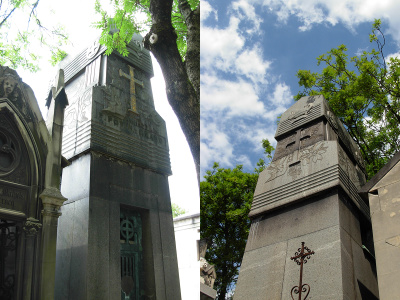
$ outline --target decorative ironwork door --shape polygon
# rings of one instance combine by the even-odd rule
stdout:
[[[142,294],[141,287],[142,289],[142,278],[143,271],[142,254],[143,250],[142,245],[142,219],[140,213],[135,211],[125,210],[121,208],[120,221],[120,246],[121,252],[120,256],[121,264],[121,299],[124,300],[130,299],[131,300],[139,300]]]
[[[16,257],[17,253],[17,245],[18,229],[15,222],[8,221],[0,219],[0,299],[7,300],[13,300],[16,292],[15,288],[16,278],[16,267],[17,261]]]

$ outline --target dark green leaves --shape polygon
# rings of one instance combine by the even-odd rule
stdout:
[[[400,148],[399,131],[400,125],[400,59],[392,58],[387,62],[383,54],[383,48],[385,40],[380,28],[381,24],[380,20],[376,20],[369,40],[376,43],[378,50],[373,49],[369,52],[364,51],[361,55],[348,58],[346,46],[342,45],[317,58],[317,64],[325,66],[321,73],[313,73],[307,70],[298,70],[299,85],[305,89],[296,95],[295,100],[303,96],[321,94],[327,99],[334,113],[339,117],[354,140],[360,148],[367,166],[367,174],[370,179]]]
[[[252,174],[243,172],[241,164],[232,169],[219,168],[218,163],[214,163],[213,169],[206,172],[205,181],[200,182],[201,238],[209,241],[206,259],[212,264],[216,265],[217,278],[214,287],[218,292],[221,298],[229,289],[232,283],[236,282],[238,273],[245,247],[250,225],[250,221],[248,217],[258,176],[258,173]]]

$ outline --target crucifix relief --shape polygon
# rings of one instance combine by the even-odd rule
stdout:
[[[135,84],[137,84],[143,87],[144,87],[143,82],[138,80],[134,78],[134,68],[131,66],[129,66],[129,74],[124,73],[121,69],[119,69],[119,73],[120,77],[123,77],[129,80],[130,80],[130,93],[131,107],[129,110],[135,113],[139,113],[137,112],[136,101],[136,97]]]

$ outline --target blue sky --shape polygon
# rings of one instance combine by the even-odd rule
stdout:
[[[369,42],[369,37],[374,19],[381,19],[383,23],[382,28],[386,37],[385,56],[398,55],[400,42],[400,2],[395,0],[378,1],[330,0],[294,0],[290,1],[270,0],[249,0],[223,1],[201,0],[201,174],[212,168],[213,162],[219,162],[222,167],[233,167],[238,164],[242,164],[245,171],[252,172],[259,158],[264,157],[261,141],[265,137],[276,146],[275,136],[277,117],[294,103],[293,97],[301,90],[295,73],[300,69],[320,71],[324,66],[317,67],[317,57],[342,44],[347,45],[349,58],[365,50],[370,51],[376,45]]]

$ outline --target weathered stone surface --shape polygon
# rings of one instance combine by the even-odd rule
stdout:
[[[61,218],[74,220],[74,229],[85,241],[78,253],[72,249],[76,246],[65,243],[65,250],[60,247],[60,254],[57,261],[59,273],[63,272],[63,267],[71,261],[80,261],[85,270],[79,279],[75,280],[72,269],[68,274],[59,274],[59,286],[69,285],[69,294],[65,296],[56,290],[56,299],[120,299],[122,294],[122,281],[131,298],[160,299],[180,299],[180,290],[171,207],[167,177],[171,172],[165,123],[155,110],[151,90],[150,79],[152,75],[151,60],[148,52],[140,47],[135,39],[129,49],[129,57],[122,57],[115,53],[105,57],[103,48],[90,47],[66,66],[66,90],[71,104],[66,112],[63,154],[73,162],[64,170],[62,190],[69,198],[67,206],[74,205],[75,209],[66,209]],[[76,206],[84,200],[87,205],[84,216],[79,216]],[[68,235],[68,230],[62,230],[59,235]],[[66,236],[59,240],[69,240]]]
[[[352,168],[356,168],[343,158],[345,156],[344,152],[340,147],[337,142],[331,141],[320,141],[313,145],[300,150],[296,150],[292,153],[271,163],[260,175],[259,180],[254,195],[253,203],[249,216],[254,217],[262,213],[290,203],[295,202],[333,187],[340,186],[347,191],[356,206],[361,210],[363,214],[369,218],[369,210],[368,206],[357,193],[357,187],[353,182],[349,164]]]
[[[368,236],[370,229],[368,204],[358,194],[358,189],[365,181],[364,167],[360,153],[340,122],[331,112],[323,96],[303,97],[282,115],[276,134],[277,146],[272,162],[259,176],[250,213],[252,223],[235,293],[234,299],[292,299],[291,289],[299,284],[300,268],[292,259],[303,241],[310,250],[315,251],[303,266],[303,282],[310,285],[309,299],[377,299],[378,292],[373,258],[364,248],[371,245]],[[271,248],[278,245],[282,248],[271,253]]]
[[[240,299],[281,299],[282,291],[282,283],[284,278],[284,274],[287,252],[287,242],[280,242],[248,251],[247,250],[243,258],[242,265],[234,297],[235,300]]]
[[[17,299],[53,299],[54,295],[55,252],[57,233],[57,219],[59,215],[59,208],[66,199],[59,191],[61,172],[64,160],[61,156],[61,139],[63,128],[63,115],[65,107],[68,103],[63,86],[62,74],[61,70],[50,95],[48,103],[49,109],[47,126],[42,117],[37,101],[31,88],[23,82],[15,71],[7,67],[0,66],[0,202],[1,226],[4,231],[14,235],[14,239],[5,242],[9,245],[15,244],[17,251],[12,250],[9,246],[2,255],[3,263],[1,278],[8,280],[14,278],[6,283],[14,290],[10,293]],[[3,292],[1,296],[8,297]]]
[[[380,299],[394,299],[399,296],[400,290],[399,285],[394,283],[394,279],[399,275],[400,251],[399,253],[400,237],[400,184],[400,151],[364,186],[361,189],[361,195],[366,198],[368,197],[371,208],[371,216],[374,239],[375,252],[377,267],[377,274],[378,278]]]

